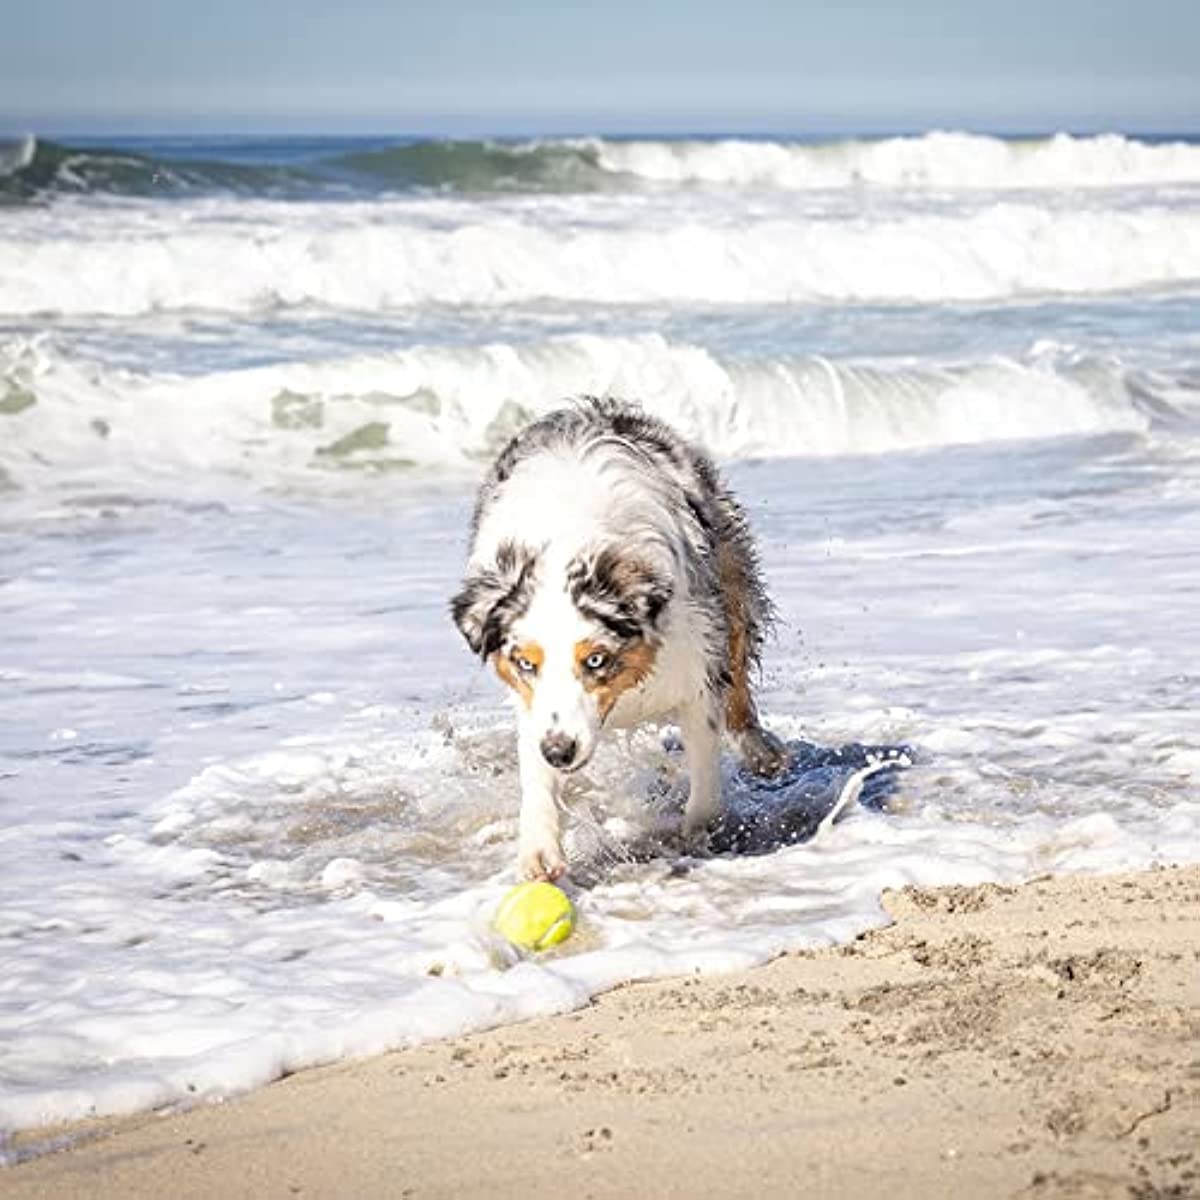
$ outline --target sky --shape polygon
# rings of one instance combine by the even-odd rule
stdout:
[[[1097,130],[1200,132],[1200,0],[826,0],[587,0],[390,0],[17,0],[2,18],[6,47],[0,72],[0,131],[9,133],[380,132],[471,135],[570,132],[884,132],[951,127],[1002,131]]]

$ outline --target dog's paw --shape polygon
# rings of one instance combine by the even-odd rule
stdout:
[[[682,819],[681,833],[685,844],[702,849],[707,843],[709,832],[720,816],[721,808],[719,800],[715,798],[699,801],[690,797]]]
[[[708,857],[711,852],[711,837],[713,825],[716,820],[715,816],[711,821],[691,822],[685,820],[680,830],[681,849],[686,855],[702,858]]]
[[[784,742],[775,735],[759,726],[742,732],[738,740],[738,749],[743,763],[748,770],[761,777],[771,778],[780,775],[790,766],[791,756]]]
[[[556,842],[543,842],[521,846],[518,859],[518,870],[521,877],[526,880],[555,882],[566,874],[567,864],[560,845]]]

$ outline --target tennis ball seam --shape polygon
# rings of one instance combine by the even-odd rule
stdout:
[[[533,949],[542,950],[566,939],[570,934],[573,924],[570,912],[563,912],[535,943]]]
[[[503,898],[494,915],[492,928],[512,944],[526,950],[538,952],[564,941],[573,931],[576,917],[573,902],[561,889],[545,881],[526,881],[512,888]],[[529,919],[530,913],[549,906],[551,922],[538,930],[538,921]]]

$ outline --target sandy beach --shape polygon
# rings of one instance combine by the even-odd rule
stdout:
[[[25,1134],[15,1146],[29,1152],[61,1140],[68,1148],[27,1160],[0,1174],[0,1192],[11,1200],[27,1197],[517,1197],[544,1190],[570,1196],[1107,1197],[1165,1200],[1200,1195],[1200,867],[1117,875],[1044,878],[1019,887],[908,888],[885,895],[891,925],[840,948],[789,955],[750,973],[625,986],[581,1012],[300,1074],[220,1105]]]

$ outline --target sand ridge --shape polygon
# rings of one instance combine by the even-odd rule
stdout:
[[[589,1197],[968,1197],[1182,1199],[1200,1195],[1200,867],[1119,876],[1046,878],[1018,887],[907,888],[884,897],[894,924],[843,947],[787,956],[749,974],[627,985],[580,1012],[300,1074],[246,1097],[186,1113],[97,1123],[75,1147],[0,1172],[4,1196],[513,1197],[538,1190]]]

